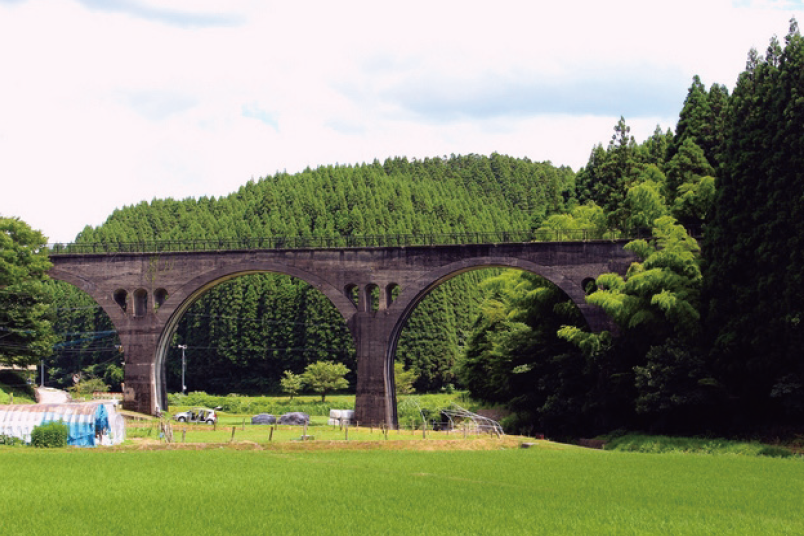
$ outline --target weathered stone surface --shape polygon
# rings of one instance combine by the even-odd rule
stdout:
[[[203,293],[222,282],[243,275],[265,272],[281,273],[302,279],[325,294],[343,316],[354,338],[358,362],[355,420],[362,424],[397,424],[393,374],[393,357],[400,331],[416,304],[437,285],[461,273],[484,267],[512,267],[536,273],[555,283],[577,304],[593,330],[608,328],[606,316],[584,302],[583,282],[606,272],[623,273],[634,259],[620,241],[528,243],[330,249],[315,249],[54,255],[50,277],[69,282],[91,295],[110,317],[116,328],[125,352],[125,408],[155,414],[157,407],[168,407],[163,373],[168,344],[182,315]],[[369,298],[371,287],[378,286],[383,297],[377,311],[372,310]],[[358,288],[358,304],[350,300],[350,289]],[[390,301],[392,287],[400,288],[396,300]]]

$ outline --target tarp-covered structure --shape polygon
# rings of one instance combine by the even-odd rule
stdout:
[[[88,402],[82,403],[16,405],[0,405],[0,434],[17,438],[27,443],[31,443],[31,433],[36,426],[52,422],[62,422],[69,427],[68,445],[80,446],[115,445],[125,440],[125,425],[122,415],[118,414],[115,405],[110,402]]]

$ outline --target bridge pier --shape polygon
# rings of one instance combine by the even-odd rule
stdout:
[[[389,365],[390,355],[391,333],[397,320],[385,310],[374,312],[359,312],[352,316],[347,323],[353,335],[356,348],[358,365],[355,407],[355,419],[358,423],[377,426],[381,425],[396,428],[397,424],[396,401],[392,365]]]
[[[123,405],[124,409],[152,415],[157,414],[157,407],[165,410],[164,393],[157,392],[155,360],[160,337],[162,333],[161,327],[150,326],[150,329],[135,328],[118,331],[124,353],[124,374]]]

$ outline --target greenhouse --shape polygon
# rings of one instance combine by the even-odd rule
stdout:
[[[35,427],[51,422],[62,422],[69,427],[68,445],[77,446],[117,445],[125,439],[125,425],[123,417],[117,411],[116,405],[112,402],[88,402],[83,403],[13,405],[0,405],[0,435],[18,438],[27,443],[31,443],[31,433]]]

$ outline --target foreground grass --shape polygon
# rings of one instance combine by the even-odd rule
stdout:
[[[505,534],[692,534],[804,534],[802,486],[804,466],[800,461],[736,456],[642,455],[637,453],[594,451],[540,442],[540,448],[475,451],[309,450],[299,443],[283,448],[246,451],[226,448],[186,449],[147,451],[130,447],[112,451],[72,449],[51,452],[28,449],[0,449],[0,469],[5,486],[0,487],[0,533],[37,535],[134,534],[347,534]],[[499,444],[487,439],[486,449]]]

